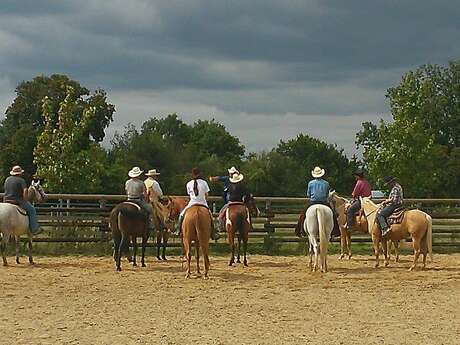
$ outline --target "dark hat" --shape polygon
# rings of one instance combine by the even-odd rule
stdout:
[[[396,179],[396,178],[392,176],[388,176],[384,178],[384,183],[388,185],[389,184],[397,180]]]
[[[361,168],[357,168],[354,173],[354,175],[356,175],[362,177],[364,176],[364,170]]]
[[[195,167],[194,167],[191,172],[191,177],[194,179],[201,178],[201,173],[199,168]]]

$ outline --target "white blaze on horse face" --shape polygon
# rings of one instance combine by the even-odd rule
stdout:
[[[232,226],[232,223],[229,217],[229,208],[227,208],[226,211],[226,226]]]
[[[249,210],[246,206],[247,218],[248,219],[246,219],[249,225],[251,224],[250,219],[250,215]]]

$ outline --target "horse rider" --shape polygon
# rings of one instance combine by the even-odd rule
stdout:
[[[145,174],[148,178],[144,180],[144,183],[146,187],[147,191],[148,199],[146,200],[150,200],[150,196],[152,196],[155,201],[153,205],[154,208],[156,208],[155,205],[159,202],[160,202],[163,197],[163,192],[159,183],[156,179],[161,174],[155,169],[151,169]],[[161,217],[159,217],[160,225],[162,229],[165,229],[166,227],[163,222]],[[161,212],[158,210],[157,208],[157,212]]]
[[[229,195],[228,190],[230,183],[230,178],[234,173],[238,173],[239,172],[233,165],[231,168],[226,171],[228,171],[228,175],[218,176],[213,176],[209,177],[209,181],[212,182],[217,182],[215,181],[223,182],[224,186],[223,195],[224,205],[228,203],[229,201]]]
[[[245,176],[237,171],[232,174],[229,178],[228,193],[228,202],[222,208],[219,213],[218,220],[219,218],[219,224],[221,231],[226,230],[224,226],[225,222],[226,211],[230,203],[235,202],[243,202],[245,197],[250,195],[246,187],[242,182]]]
[[[309,182],[307,188],[306,194],[309,199],[309,203],[307,208],[311,206],[316,204],[320,204],[324,205],[328,207],[333,211],[333,215],[334,227],[331,236],[336,236],[340,235],[340,232],[337,219],[337,215],[335,214],[335,210],[333,209],[328,201],[330,189],[329,182],[322,178],[325,174],[325,170],[317,166],[311,172],[311,174],[314,179]],[[305,211],[304,216],[305,218]]]
[[[141,207],[148,215],[148,227],[151,231],[154,229],[153,216],[153,209],[150,203],[147,201],[148,199],[147,189],[144,183],[139,177],[143,172],[139,167],[134,167],[127,173],[130,179],[126,181],[125,185],[125,189],[127,196],[128,201],[133,201]]]
[[[35,174],[32,176],[31,187],[32,187],[36,189],[36,190],[40,195],[42,199],[42,200],[46,199],[46,194],[44,191],[43,187],[41,186],[41,182],[42,178],[39,175]]]
[[[387,218],[398,208],[402,207],[403,197],[403,190],[400,184],[396,182],[396,178],[392,176],[389,176],[384,179],[385,184],[392,189],[391,190],[388,199],[384,200],[381,204],[380,208],[377,212],[376,218],[381,230],[383,236],[387,235],[391,229],[387,222]]]
[[[355,214],[358,213],[361,208],[360,197],[371,197],[371,186],[369,182],[365,178],[363,169],[359,168],[354,172],[354,176],[356,181],[352,194],[353,199],[350,205],[347,210],[347,222],[345,226],[346,230],[350,231],[353,225],[354,219]]]
[[[195,205],[200,205],[204,206],[209,209],[209,214],[211,218],[211,238],[216,241],[220,236],[215,230],[213,224],[213,220],[211,212],[207,203],[207,199],[210,189],[206,181],[202,177],[199,169],[195,167],[192,170],[191,175],[192,179],[186,184],[186,189],[188,196],[189,194],[190,199],[186,207],[180,213],[178,221],[176,225],[175,235],[179,236],[181,232],[183,218],[187,209]]]
[[[17,205],[26,210],[29,220],[29,227],[31,231],[34,235],[41,232],[37,219],[35,207],[28,201],[28,189],[25,181],[21,175],[22,175],[24,171],[18,164],[12,168],[10,172],[10,176],[6,178],[4,185],[4,195],[3,202],[9,203]]]

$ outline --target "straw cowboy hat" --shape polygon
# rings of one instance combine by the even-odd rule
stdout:
[[[17,175],[21,175],[24,171],[19,165],[15,165],[17,166],[14,166],[10,172],[10,175],[14,175],[13,176]]]
[[[134,167],[128,172],[128,176],[132,178],[134,178],[139,176],[143,173],[143,169],[142,171],[139,167]]]
[[[325,170],[320,168],[321,167],[316,166],[311,172],[311,173],[314,178],[318,178],[322,177],[325,173]]]
[[[230,182],[233,183],[237,183],[243,180],[244,179],[244,175],[239,173],[240,172],[237,172],[233,174],[229,179]]]
[[[239,171],[233,166],[229,169],[228,170],[229,175],[233,175],[234,173],[238,173]]]
[[[144,175],[149,176],[156,176],[160,175],[159,171],[158,173],[156,169],[151,169]]]

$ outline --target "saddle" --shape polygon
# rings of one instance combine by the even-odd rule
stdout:
[[[142,208],[140,201],[136,200],[127,200],[129,201],[124,201],[123,204],[126,204],[137,207],[138,211],[142,211],[143,210],[143,206]]]
[[[407,210],[407,209],[403,207],[398,207],[387,219],[387,221],[389,225],[395,224],[399,224],[403,221],[404,215]]]

